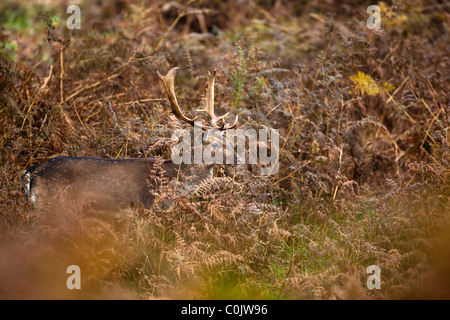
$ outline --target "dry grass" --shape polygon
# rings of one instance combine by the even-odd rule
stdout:
[[[370,31],[365,25],[367,2],[360,1],[351,5],[335,1],[292,4],[252,0],[239,9],[235,1],[210,2],[185,1],[164,5],[165,1],[133,2],[112,1],[102,4],[81,3],[83,17],[81,30],[68,30],[65,26],[65,6],[6,2],[1,18],[0,71],[0,298],[51,298],[334,299],[361,299],[450,298],[449,236],[450,154],[449,55],[449,8],[440,2],[400,1],[382,6],[382,30]],[[160,200],[151,208],[123,212],[120,220],[82,214],[77,206],[39,211],[29,207],[21,192],[20,173],[26,167],[57,155],[119,157],[169,156],[170,133],[181,124],[170,116],[156,77],[156,70],[166,71],[173,66],[182,66],[176,90],[181,105],[189,116],[200,105],[207,71],[217,67],[219,74],[216,89],[218,115],[230,106],[244,128],[270,127],[280,129],[280,170],[275,176],[261,177],[253,166],[217,167],[214,178],[203,182],[191,196],[173,196],[169,185],[162,191]],[[65,287],[67,265],[79,264],[82,274],[82,291],[72,292]],[[381,290],[366,289],[366,267],[375,264],[381,268]],[[168,208],[162,204],[170,197],[174,203]]]

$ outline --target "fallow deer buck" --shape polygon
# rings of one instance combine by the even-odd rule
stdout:
[[[134,206],[141,204],[148,209],[156,198],[155,190],[160,179],[179,180],[188,187],[197,185],[202,181],[212,177],[213,165],[175,164],[170,160],[160,160],[153,158],[109,159],[90,157],[79,157],[59,156],[29,167],[21,176],[26,186],[26,192],[31,202],[39,208],[49,203],[52,199],[57,198],[61,199],[61,193],[64,200],[88,203],[93,209],[106,210]],[[214,84],[216,75],[215,71],[209,78],[206,93],[205,109],[200,110],[208,113],[211,119],[210,126],[201,124],[203,130],[211,129],[224,130],[234,128],[238,121],[238,115],[232,124],[225,125],[224,119],[228,114],[219,117],[214,114]],[[172,111],[177,118],[192,125],[197,118],[191,119],[183,114],[176,98],[174,86],[176,72],[179,68],[175,67],[164,76],[157,72],[160,81],[169,101]]]

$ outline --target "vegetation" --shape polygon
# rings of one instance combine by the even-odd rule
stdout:
[[[368,1],[158,1],[123,1],[81,2],[81,29],[68,29],[65,1],[5,1],[0,16],[0,197],[0,298],[4,298],[289,299],[385,299],[450,298],[450,220],[450,98],[450,37],[448,4],[439,0],[378,2],[381,12],[381,30],[371,30],[366,27]],[[217,166],[214,178],[204,181],[190,196],[175,195],[169,186],[162,187],[160,197],[150,209],[139,208],[121,213],[120,220],[84,214],[76,207],[40,211],[30,206],[21,191],[20,173],[28,166],[59,155],[113,158],[158,156],[169,159],[172,131],[183,125],[172,115],[159,85],[156,70],[164,73],[174,66],[182,67],[177,78],[177,96],[186,114],[192,116],[203,101],[207,72],[217,68],[216,102],[218,115],[229,109],[239,115],[241,128],[275,128],[280,130],[280,166],[277,175],[261,176],[254,166]],[[80,265],[82,277],[82,290],[66,289],[66,267]],[[372,264],[381,268],[381,289],[368,290],[366,268]],[[169,207],[162,205],[168,198],[173,204]]]

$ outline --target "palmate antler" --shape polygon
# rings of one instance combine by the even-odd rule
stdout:
[[[213,74],[208,73],[209,77],[205,100],[206,100],[206,105],[205,109],[200,109],[196,111],[201,112],[207,112],[211,119],[211,125],[207,126],[203,124],[202,127],[205,130],[212,129],[225,130],[234,128],[237,124],[238,120],[238,115],[236,115],[235,121],[229,125],[225,125],[224,119],[229,113],[222,116],[216,116],[214,112],[214,87],[216,74],[216,70],[214,70]],[[176,71],[180,68],[175,67],[168,72],[166,76],[161,75],[157,70],[159,78],[167,95],[169,101],[172,108],[172,112],[181,120],[190,124],[193,125],[197,118],[191,119],[183,115],[179,105],[176,97],[174,87],[175,77]],[[217,125],[220,121],[222,125]]]

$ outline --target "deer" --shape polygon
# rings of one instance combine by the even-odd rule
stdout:
[[[149,209],[157,196],[158,181],[164,179],[181,181],[188,189],[213,176],[213,165],[176,164],[171,160],[164,160],[150,157],[138,158],[111,159],[92,157],[58,156],[32,166],[23,171],[22,178],[26,195],[32,205],[38,208],[42,208],[54,199],[62,196],[64,200],[89,203],[90,207],[96,210],[110,210],[141,205]],[[214,110],[214,89],[216,74],[216,69],[212,74],[208,72],[208,79],[205,98],[205,108],[196,111],[208,113],[211,120],[209,126],[202,121],[200,121],[202,130],[215,129],[222,132],[229,129],[235,128],[238,122],[238,114],[232,124],[225,124],[225,119],[230,113],[217,117]],[[197,124],[197,116],[191,119],[183,114],[175,93],[175,77],[178,67],[173,67],[164,77],[158,70],[157,73],[162,89],[166,95],[173,114],[180,120],[193,126]]]

